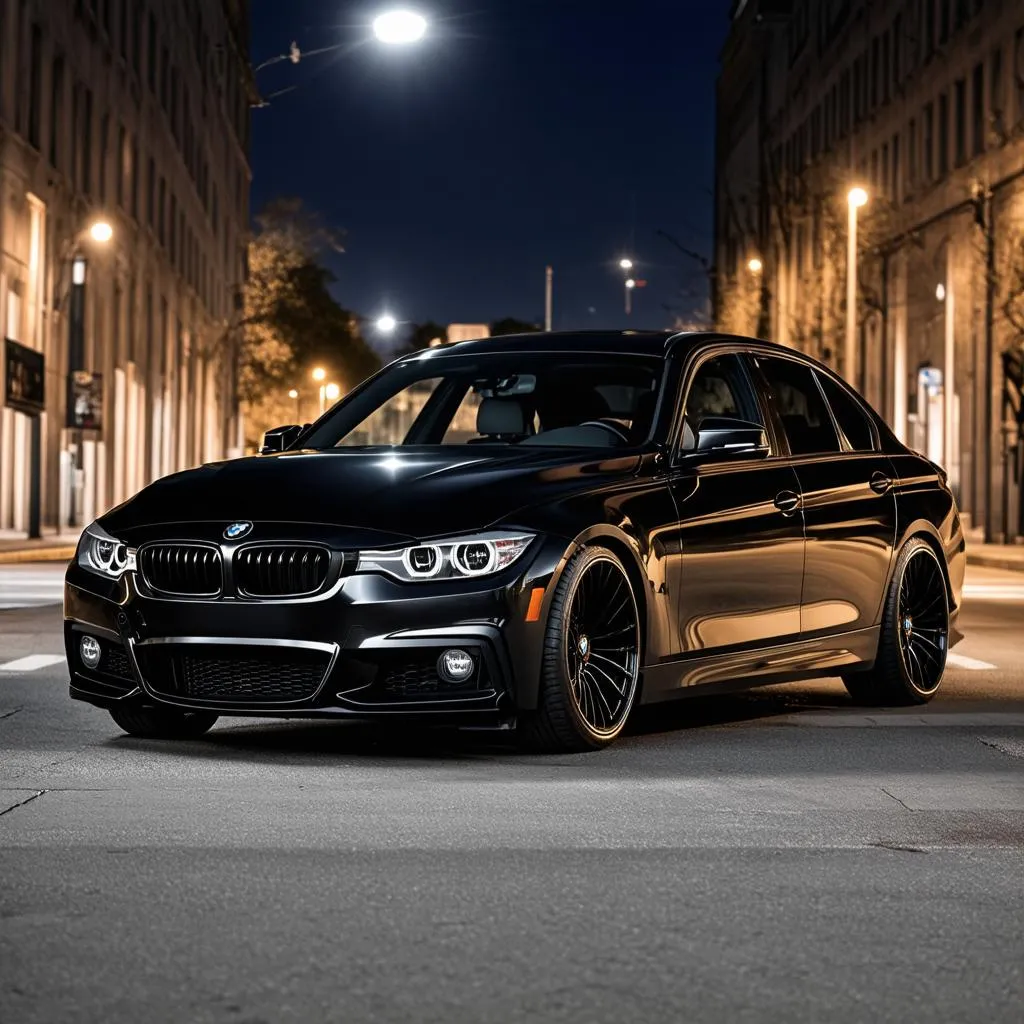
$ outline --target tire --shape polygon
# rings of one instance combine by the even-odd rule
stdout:
[[[944,674],[949,638],[949,603],[944,569],[937,555],[925,541],[917,538],[910,540],[900,552],[886,598],[878,652],[874,666],[866,672],[852,672],[842,677],[846,688],[855,703],[872,706],[908,706],[926,703],[938,692]]]
[[[537,711],[520,719],[518,730],[527,748],[545,752],[581,752],[597,750],[610,744],[621,734],[638,695],[640,683],[641,645],[640,615],[636,595],[620,558],[604,547],[587,547],[572,558],[559,581],[552,600],[546,628]]]
[[[136,737],[152,739],[185,740],[198,738],[208,732],[220,717],[214,713],[200,711],[192,712],[150,707],[120,707],[110,709],[109,713],[114,721],[124,732]]]

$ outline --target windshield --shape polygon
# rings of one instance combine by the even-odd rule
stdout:
[[[659,358],[600,353],[540,353],[522,352],[466,356],[436,355],[395,364],[335,408],[300,443],[303,448],[364,447],[423,445],[542,445],[572,447],[630,447],[645,443],[650,433],[664,366]]]

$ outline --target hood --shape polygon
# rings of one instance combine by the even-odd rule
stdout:
[[[535,448],[481,452],[462,446],[288,452],[207,465],[160,479],[102,518],[104,528],[128,541],[167,525],[208,523],[218,531],[237,519],[256,523],[313,524],[359,531],[362,544],[437,537],[483,529],[526,507],[582,491],[634,474],[640,460],[636,455],[600,458],[589,452]]]

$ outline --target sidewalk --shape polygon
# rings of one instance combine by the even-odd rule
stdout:
[[[23,534],[12,531],[0,531],[0,564],[10,564],[34,562],[67,562],[73,558],[81,531],[70,530],[61,533],[51,530],[45,530],[42,538],[28,540]]]
[[[969,541],[967,547],[968,563],[976,566],[1009,570],[1024,572],[1024,545],[1002,545],[978,543]]]

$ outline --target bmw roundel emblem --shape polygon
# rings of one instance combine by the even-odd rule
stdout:
[[[229,525],[224,531],[224,538],[230,540],[237,540],[247,535],[253,528],[252,522],[236,522]]]

